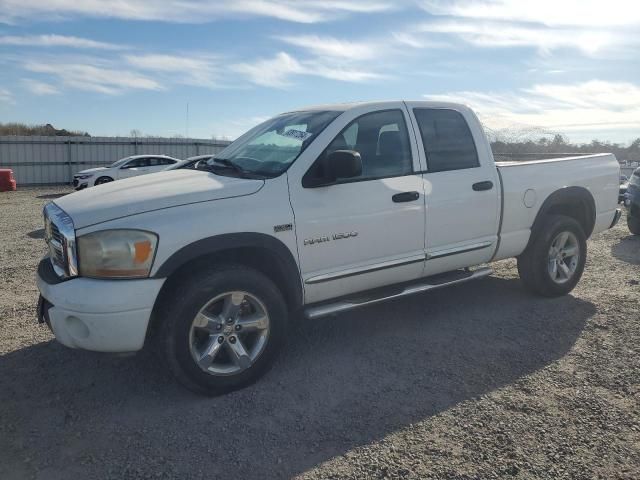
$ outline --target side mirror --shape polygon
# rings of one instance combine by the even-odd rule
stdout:
[[[303,178],[303,187],[308,188],[312,188],[330,185],[335,183],[339,179],[345,179],[357,177],[362,174],[362,161],[359,153],[352,150],[337,150],[319,159],[316,163],[313,168],[308,171]]]
[[[362,162],[360,154],[358,152],[351,150],[337,150],[327,155],[324,161],[327,180],[333,181],[340,179],[351,178],[359,176],[362,174]]]

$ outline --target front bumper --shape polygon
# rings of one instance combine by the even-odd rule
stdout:
[[[114,280],[100,280],[79,277],[64,281],[53,282],[48,275],[43,275],[44,268],[38,268],[37,285],[43,300],[39,304],[39,313],[48,324],[58,341],[67,347],[106,352],[131,352],[139,350],[143,347],[152,308],[165,279]],[[49,262],[47,257],[42,262]]]
[[[82,180],[74,177],[73,182],[73,187],[77,190],[81,190],[88,187],[88,183],[90,179],[86,179]]]

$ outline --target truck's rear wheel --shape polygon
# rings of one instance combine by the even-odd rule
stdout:
[[[518,269],[521,279],[526,287],[535,293],[545,296],[552,297],[564,295],[572,291],[582,276],[587,255],[586,237],[579,223],[572,218],[560,215],[553,215],[548,217],[543,225],[525,251],[518,258]]]
[[[183,385],[197,392],[214,395],[224,393],[247,386],[257,380],[271,367],[285,339],[288,313],[284,299],[272,281],[258,271],[241,266],[226,266],[211,272],[203,272],[190,277],[188,281],[180,286],[163,317],[158,337],[160,349],[173,374]]]
[[[629,229],[632,234],[636,235],[640,235],[640,219],[630,216],[632,215],[627,214],[627,224]]]

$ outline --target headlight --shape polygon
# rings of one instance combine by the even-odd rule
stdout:
[[[104,230],[80,236],[77,240],[78,246],[79,270],[81,276],[103,278],[141,278],[148,277],[153,263],[158,240],[157,234],[139,230]]]
[[[74,177],[81,180],[87,179],[92,177],[94,175],[92,174],[84,174],[80,175],[75,175]]]

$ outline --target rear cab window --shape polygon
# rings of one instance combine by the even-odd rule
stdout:
[[[450,109],[414,108],[413,112],[417,121],[425,152],[428,172],[439,172],[464,169],[475,168],[480,166],[477,150],[472,134],[465,119],[460,112]]]

